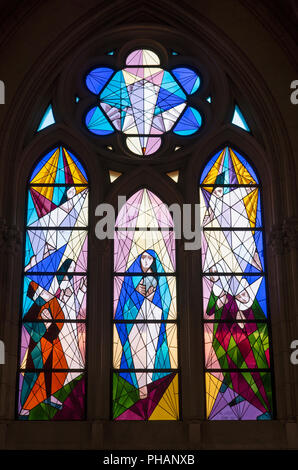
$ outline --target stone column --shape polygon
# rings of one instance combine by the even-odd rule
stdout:
[[[287,314],[288,320],[289,342],[289,356],[291,352],[290,346],[293,341],[298,340],[298,270],[298,217],[287,217],[283,222],[282,229],[284,237],[284,261],[288,275],[287,280],[287,286],[289,302],[289,308]],[[298,365],[292,364],[290,360],[290,382],[291,398],[293,402],[293,415],[297,424],[298,420]],[[297,443],[298,441],[298,433],[297,435]]]
[[[273,226],[269,235],[268,245],[269,245],[268,271],[269,283],[269,296],[271,311],[271,316],[273,347],[276,397],[277,403],[277,417],[295,423],[297,418],[298,402],[297,396],[298,392],[297,380],[298,374],[298,366],[291,365],[290,358],[291,352],[290,345],[293,340],[298,339],[297,302],[298,302],[297,281],[298,272],[297,271],[297,218],[293,217],[286,219],[278,225]]]
[[[0,402],[0,419],[14,419],[15,404],[16,376],[18,353],[19,323],[22,276],[21,231],[14,225],[8,225],[4,219],[0,219],[0,262],[1,266],[0,275],[1,294],[0,303],[1,307],[0,320],[0,338],[3,342],[5,347],[5,364],[0,366],[0,387],[1,391]]]

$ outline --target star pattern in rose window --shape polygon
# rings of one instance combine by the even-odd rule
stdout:
[[[186,67],[177,67],[168,71],[161,68],[160,60],[157,54],[150,50],[140,49],[132,52],[127,56],[125,68],[117,71],[109,67],[97,67],[90,71],[86,77],[85,82],[89,91],[98,97],[98,104],[87,111],[85,118],[85,123],[88,130],[94,134],[102,136],[120,132],[124,134],[127,148],[134,154],[141,156],[151,155],[158,151],[162,144],[162,135],[171,131],[175,134],[181,136],[188,136],[197,132],[202,125],[202,118],[200,112],[188,104],[188,97],[196,92],[200,86],[200,77],[193,69]]]

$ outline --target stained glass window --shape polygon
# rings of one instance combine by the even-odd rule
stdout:
[[[198,110],[188,105],[188,96],[196,93],[200,86],[200,77],[194,70],[188,67],[177,67],[169,71],[162,68],[158,55],[151,50],[139,49],[132,52],[126,57],[125,69],[117,71],[109,67],[98,67],[90,71],[85,80],[86,86],[91,93],[97,95],[99,100],[98,104],[87,111],[85,118],[85,123],[89,131],[97,135],[108,135],[117,131],[123,133],[126,137],[126,146],[133,153],[140,156],[152,155],[161,147],[163,134],[172,130],[174,134],[181,136],[188,136],[197,132],[202,124],[202,117]]]
[[[149,190],[143,189],[132,195],[119,212],[116,223],[114,246],[114,294],[113,319],[113,420],[179,420],[179,412],[177,326],[175,240],[172,218],[165,204]]]
[[[234,112],[232,120],[232,124],[233,124],[239,127],[248,132],[250,132],[250,128],[249,128],[245,119],[238,105],[235,105]]]
[[[27,201],[22,312],[20,346],[18,408],[18,418],[24,420],[79,420],[85,417],[85,375],[87,261],[88,239],[88,180],[84,169],[78,159],[67,148],[57,147],[50,151],[37,163],[29,179]]]
[[[55,124],[56,121],[55,120],[53,112],[52,105],[50,104],[46,110],[38,127],[37,132],[39,132],[49,126],[53,124]]]
[[[203,313],[205,356],[206,411],[208,420],[271,420],[273,413],[272,400],[272,382],[270,360],[270,326],[268,320],[268,314],[266,288],[266,268],[264,256],[264,236],[261,206],[260,184],[257,175],[245,158],[232,148],[226,147],[211,158],[203,171],[200,182],[201,221],[203,225],[202,248]]]

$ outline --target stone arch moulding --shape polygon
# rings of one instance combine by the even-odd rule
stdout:
[[[233,128],[230,124],[226,124],[216,133],[210,135],[198,143],[195,151],[189,160],[185,172],[185,179],[190,183],[187,187],[187,194],[186,199],[198,204],[198,181],[202,171],[209,160],[220,150],[228,146],[237,150],[254,168],[260,180],[262,213],[264,233],[264,248],[266,261],[268,281],[267,287],[271,326],[272,350],[274,380],[273,384],[276,398],[275,402],[277,419],[285,413],[286,408],[291,409],[291,404],[286,405],[279,397],[281,388],[286,379],[288,364],[288,357],[282,358],[279,350],[286,334],[286,324],[291,321],[289,312],[285,308],[288,296],[288,292],[280,281],[282,267],[278,258],[274,256],[270,256],[272,247],[270,245],[271,229],[281,217],[282,209],[280,205],[279,194],[280,189],[278,185],[276,171],[272,157],[267,155],[263,148],[252,135]],[[278,331],[275,326],[281,320],[281,324]]]
[[[123,175],[117,180],[113,184],[105,198],[105,202],[110,202],[113,206],[117,208],[117,199],[118,195],[126,195],[127,199],[131,196],[138,190],[145,187],[156,194],[166,205],[176,202],[183,205],[184,198],[174,182],[165,174],[163,175],[153,167],[147,166],[145,167],[137,167]]]
[[[182,35],[191,37],[191,42],[196,45],[199,40],[205,51],[227,70],[237,70],[237,76],[233,78],[238,84],[240,89],[246,89],[249,101],[255,108],[255,113],[259,118],[264,126],[264,135],[268,136],[266,145],[270,153],[276,156],[276,162],[281,151],[287,149],[284,153],[290,158],[284,170],[291,174],[292,164],[290,160],[291,152],[289,146],[287,134],[273,99],[260,76],[241,51],[209,21],[205,19],[202,15],[195,17],[185,8],[171,4],[169,8],[154,1],[154,12],[145,5],[135,2],[131,2],[131,8],[127,8],[127,3],[117,1],[117,5],[104,8],[99,13],[96,8],[92,9],[60,37],[57,41],[52,43],[50,49],[46,51],[40,59],[38,65],[32,67],[26,78],[23,85],[15,96],[10,113],[12,121],[8,118],[3,129],[4,133],[3,148],[17,156],[23,141],[23,123],[34,109],[32,96],[36,95],[43,96],[51,80],[60,73],[64,65],[74,53],[79,43],[85,43],[88,38],[97,36],[100,29],[106,36],[112,34],[113,28],[116,35],[128,34],[132,27],[117,27],[113,22],[117,22],[113,11],[121,12],[123,22],[136,23],[138,16],[156,22],[160,15],[167,9],[168,26],[162,26],[157,23],[153,28],[148,23],[134,29],[145,32],[147,37],[152,36],[156,37],[157,32],[168,38],[171,31],[179,44],[179,38],[176,31],[182,31]],[[8,142],[12,127],[19,137],[17,143],[12,141]],[[13,122],[13,113],[19,117],[17,121]],[[291,205],[291,197],[286,199]]]

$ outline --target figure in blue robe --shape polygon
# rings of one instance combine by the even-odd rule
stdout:
[[[147,250],[139,255],[126,272],[123,281],[115,316],[115,320],[131,320],[131,323],[116,323],[117,329],[122,346],[121,369],[170,369],[171,365],[165,324],[160,320],[167,320],[172,299],[164,269],[155,250]],[[147,385],[165,375],[161,372],[139,372],[120,373],[122,377],[139,389],[141,398],[147,398]],[[135,320],[144,320],[144,323],[134,323]],[[146,320],[156,321],[156,323],[146,323]]]

